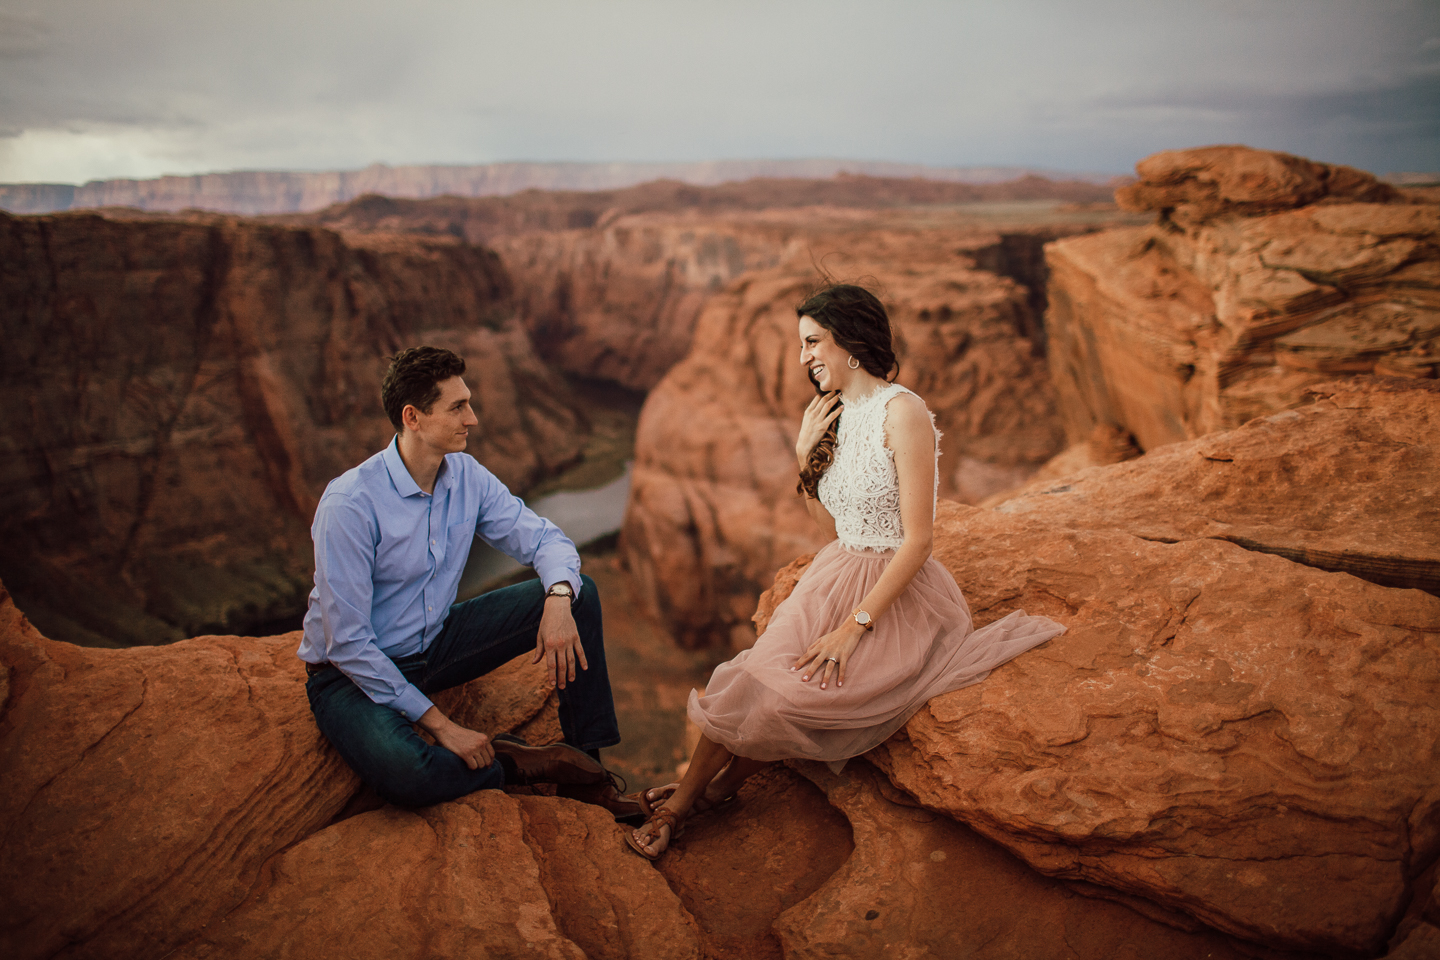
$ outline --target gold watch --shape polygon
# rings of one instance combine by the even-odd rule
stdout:
[[[546,598],[557,596],[566,598],[573,604],[575,597],[574,590],[568,582],[564,581],[559,581],[549,587],[546,593]]]
[[[861,609],[855,611],[852,615],[855,622],[861,626],[867,631],[873,630],[873,620],[868,612]]]

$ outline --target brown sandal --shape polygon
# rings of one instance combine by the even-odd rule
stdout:
[[[658,832],[663,827],[670,828],[670,835],[663,849],[653,854],[649,852],[635,838],[635,832],[625,832],[624,837],[625,841],[632,850],[648,860],[654,861],[669,848],[670,844],[677,840],[683,832],[684,821],[679,815],[668,809],[661,808],[653,812],[640,830],[644,830],[654,824],[651,834],[652,839],[658,839]]]

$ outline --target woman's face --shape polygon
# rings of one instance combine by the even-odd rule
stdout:
[[[820,390],[827,392],[841,389],[842,382],[851,371],[848,365],[851,355],[836,344],[831,333],[809,316],[802,316],[799,320],[799,335],[801,343],[800,361]]]

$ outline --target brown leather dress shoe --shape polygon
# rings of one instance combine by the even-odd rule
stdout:
[[[496,753],[510,758],[523,784],[548,783],[573,785],[608,783],[607,773],[599,762],[578,749],[562,743],[543,746],[533,746],[502,740],[493,740],[492,745]]]
[[[618,821],[643,821],[645,813],[637,799],[621,794],[610,776],[606,781],[594,784],[578,785],[562,785],[557,790],[557,795],[577,800],[585,803],[604,807]]]

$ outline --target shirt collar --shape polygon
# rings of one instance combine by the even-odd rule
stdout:
[[[409,497],[424,494],[408,470],[398,450],[398,433],[383,453],[383,458],[395,488],[401,497]]]
[[[419,495],[425,495],[408,470],[398,450],[398,433],[384,451],[382,455],[394,486],[401,497],[408,497]],[[450,486],[448,456],[442,460],[437,472],[435,490]]]

